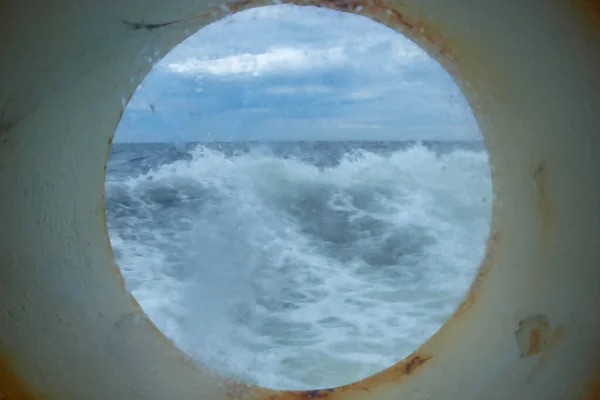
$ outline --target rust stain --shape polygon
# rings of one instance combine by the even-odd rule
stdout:
[[[425,363],[434,357],[431,355],[424,355],[415,353],[391,367],[357,382],[348,385],[332,388],[304,391],[278,391],[270,389],[258,388],[253,389],[261,400],[298,400],[321,399],[331,399],[340,398],[344,394],[355,392],[368,392],[382,385],[392,383],[396,383],[418,371]]]
[[[587,386],[583,399],[586,400],[600,400],[600,369],[590,381]]]
[[[536,328],[529,332],[529,346],[527,350],[524,355],[527,356],[537,354],[539,354],[546,343],[546,339],[541,336],[545,333],[541,328]]]
[[[433,358],[433,356],[428,354],[413,353],[413,354],[392,366],[376,374],[348,386],[348,390],[353,391],[361,390],[362,391],[367,391],[379,385],[390,383],[396,383],[418,371],[425,363]]]
[[[268,389],[256,389],[262,400],[298,400],[314,398],[326,398],[331,399],[338,398],[338,394],[349,392],[367,392],[379,386],[390,383],[397,383],[419,370],[422,365],[433,358],[434,356],[421,354],[418,351],[389,368],[359,381],[348,385],[335,388],[318,391],[283,391],[279,392]],[[476,277],[467,295],[450,319],[453,319],[467,310],[475,303],[477,292],[482,282],[489,272],[493,263],[493,251],[499,240],[499,234],[493,231],[488,239],[485,258],[480,267]],[[442,332],[447,325],[445,323],[428,341]],[[561,330],[556,332],[556,343],[562,338],[563,331]]]
[[[572,4],[574,5],[576,9],[583,11],[583,16],[588,23],[593,27],[600,30],[600,1],[596,0],[572,0]]]
[[[560,325],[554,328],[548,339],[545,347],[539,355],[535,364],[532,369],[528,373],[524,383],[531,384],[536,375],[546,366],[548,365],[545,361],[551,350],[555,348],[557,344],[561,342],[564,337],[565,332],[566,328]]]
[[[318,389],[320,390],[298,391],[283,391],[277,394],[271,395],[265,398],[269,400],[297,400],[320,399],[326,399],[335,394],[338,389]]]
[[[473,281],[467,293],[462,301],[445,324],[426,341],[420,348],[421,349],[426,347],[427,343],[442,335],[452,325],[451,322],[455,321],[460,317],[465,316],[467,311],[471,310],[476,301],[483,282],[491,270],[492,266],[494,262],[495,248],[500,241],[499,233],[493,228],[488,238],[487,243],[485,256]]]
[[[464,313],[475,304],[478,292],[483,281],[490,272],[494,259],[494,249],[500,241],[498,232],[492,232],[489,237],[487,242],[485,255],[476,276],[465,297],[452,316],[451,319]]]
[[[34,395],[34,390],[29,387],[22,378],[19,377],[13,369],[10,363],[4,355],[0,355],[0,400],[32,400],[41,399],[42,397],[36,393]]]
[[[549,343],[551,338],[548,320],[544,315],[534,315],[536,316],[529,317],[519,322],[518,328],[515,333],[516,338],[522,358],[540,354]]]
[[[368,17],[393,29],[397,29],[411,37],[427,50],[432,50],[438,55],[453,61],[450,44],[443,39],[439,31],[431,24],[409,18],[406,14],[390,4],[385,0],[279,0],[277,4],[292,4],[298,6],[309,6],[332,9],[337,11],[351,13]],[[202,19],[213,17],[219,18],[251,8],[274,4],[274,2],[265,0],[236,0],[214,8],[198,17]]]
[[[395,375],[400,374],[400,376],[409,375],[416,371],[418,367],[419,367],[432,358],[432,356],[423,356],[416,354],[411,356],[404,361],[397,364],[389,369],[389,372],[391,372]],[[398,379],[398,376],[394,377]]]
[[[559,343],[564,339],[564,337],[566,329],[564,326],[560,325],[561,326],[558,326],[553,330],[551,334],[545,349],[549,350],[553,349]]]

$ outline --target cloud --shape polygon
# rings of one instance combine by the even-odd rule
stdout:
[[[472,113],[458,88],[446,71],[411,41],[391,30],[363,17],[310,7],[272,6],[250,10],[231,16],[211,25],[191,36],[155,66],[133,97],[124,115],[116,137],[117,141],[138,140],[263,140],[302,139],[335,140],[368,138],[381,140],[394,139],[476,139],[480,137]]]
[[[380,130],[385,129],[385,126],[381,124],[358,123],[354,123],[342,121],[335,121],[334,126],[339,129],[357,129],[362,131],[365,130]]]
[[[166,68],[171,71],[177,73],[194,75],[201,74],[208,74],[220,76],[235,75],[247,75],[258,76],[271,73],[285,73],[330,67],[341,66],[346,60],[345,49],[340,47],[323,49],[317,48],[274,47],[265,52],[256,54],[242,53],[214,59],[201,59],[191,58],[181,62],[166,63]]]
[[[158,64],[159,68],[175,73],[191,75],[238,76],[245,75],[255,77],[270,74],[278,74],[301,73],[309,71],[318,71],[328,68],[332,69],[344,67],[367,73],[395,72],[414,62],[427,57],[424,52],[413,44],[394,42],[385,37],[379,35],[357,39],[341,39],[318,45],[284,45],[272,46],[262,51],[252,53],[248,52],[240,52],[217,57],[198,57],[191,48],[186,52],[187,56],[180,54],[171,61],[171,57],[167,57]]]
[[[277,86],[267,87],[265,90],[265,94],[270,95],[284,96],[315,95],[319,95],[331,93],[335,90],[329,86],[323,85],[309,85],[305,86],[303,85],[301,86]]]
[[[379,87],[368,87],[366,88],[359,88],[351,91],[345,95],[346,99],[354,101],[366,101],[376,99],[381,97],[389,88]]]
[[[320,8],[282,5],[257,8],[244,11],[212,24],[191,36],[158,63],[158,68],[175,73],[194,75],[253,77],[271,74],[301,73],[309,71],[343,67],[366,73],[393,72],[415,61],[428,59],[427,55],[410,40],[386,27],[364,17]]]

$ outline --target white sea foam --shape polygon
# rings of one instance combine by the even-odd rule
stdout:
[[[129,289],[161,330],[198,361],[222,373],[268,387],[292,389],[327,387],[351,382],[389,366],[412,351],[438,329],[462,299],[483,256],[490,223],[491,185],[486,152],[456,149],[440,155],[420,144],[385,155],[363,150],[350,152],[328,168],[292,157],[283,158],[271,152],[257,150],[234,156],[199,146],[189,159],[174,161],[137,176],[107,181],[110,237]]]

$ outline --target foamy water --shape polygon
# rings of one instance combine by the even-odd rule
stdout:
[[[158,327],[180,347],[200,362],[223,374],[268,387],[290,389],[330,387],[355,381],[389,366],[410,353],[439,328],[461,301],[483,256],[491,215],[491,189],[487,153],[478,147],[391,144],[342,144],[258,146],[246,144],[242,152],[232,143],[225,148],[197,146],[186,152],[164,146],[112,148],[107,185],[107,203],[110,237],[128,287]]]

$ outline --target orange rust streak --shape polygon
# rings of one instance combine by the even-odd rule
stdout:
[[[529,333],[529,346],[525,354],[527,356],[534,355],[540,353],[542,349],[541,340],[541,335],[540,328],[538,327],[534,329]]]
[[[546,347],[550,349],[554,348],[557,344],[561,342],[564,337],[566,328],[563,326],[557,326],[553,331],[551,336]]]
[[[397,382],[419,370],[421,366],[434,357],[431,355],[421,355],[416,352],[405,359],[378,374],[371,376],[350,386],[359,386],[363,390],[368,390],[378,385],[393,382]]]
[[[5,400],[33,400],[40,399],[43,397],[33,394],[34,391],[16,374],[7,359],[2,355],[0,355],[0,399]]]
[[[532,329],[529,333],[529,346],[523,355],[528,356],[540,354],[543,350],[546,354],[557,345],[564,337],[565,331],[565,327],[560,325],[554,328],[550,334],[547,332],[549,328],[547,321],[544,320],[539,322],[539,326]]]
[[[485,256],[474,280],[466,296],[452,316],[452,318],[460,315],[467,311],[476,302],[477,293],[482,282],[489,272],[493,263],[493,250],[499,241],[499,235],[496,233],[492,233],[488,239],[487,243]]]
[[[330,399],[341,398],[342,393],[361,392],[368,392],[382,385],[390,383],[398,383],[403,379],[418,371],[425,363],[434,357],[430,355],[413,354],[389,368],[376,374],[354,383],[344,386],[319,390],[299,391],[277,391],[259,388],[255,389],[260,398],[264,400],[298,400],[321,399]]]
[[[549,324],[545,315],[536,315],[524,319],[519,322],[519,326],[515,333],[517,342],[520,348],[522,357],[527,357],[539,354],[544,351],[550,339]]]

